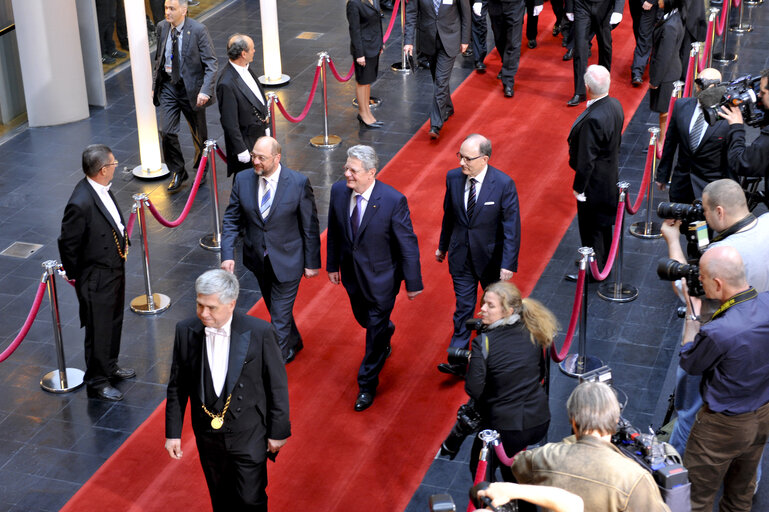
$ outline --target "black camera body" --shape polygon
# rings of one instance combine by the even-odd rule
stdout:
[[[686,279],[688,295],[698,297],[704,295],[705,293],[699,278],[699,266],[695,264],[684,264],[672,259],[663,258],[658,261],[657,273],[660,279],[667,281],[676,281],[682,278]]]
[[[710,126],[720,119],[719,113],[722,106],[729,106],[739,108],[742,114],[744,123],[754,127],[764,124],[765,113],[761,108],[758,98],[761,77],[753,77],[749,75],[745,75],[731,82],[714,87],[707,97],[720,93],[720,97],[715,104],[709,105],[713,100],[706,100],[700,93],[700,101],[703,107],[704,118]]]
[[[481,417],[475,407],[474,400],[470,398],[467,403],[463,404],[458,408],[457,415],[457,420],[446,439],[441,443],[440,455],[448,456],[452,461],[456,456],[462,443],[467,436],[475,433],[480,429]]]

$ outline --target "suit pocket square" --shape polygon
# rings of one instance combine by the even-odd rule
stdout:
[[[489,201],[484,203],[484,206],[489,205],[493,205],[496,203],[493,201]]]

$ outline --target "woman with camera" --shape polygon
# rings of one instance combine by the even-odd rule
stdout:
[[[496,282],[485,288],[480,315],[484,328],[473,340],[465,390],[475,401],[476,407],[482,418],[481,428],[498,430],[506,453],[510,458],[527,446],[543,439],[547,433],[550,420],[548,398],[542,385],[546,363],[544,349],[549,347],[558,331],[558,324],[554,315],[540,302],[529,298],[523,299],[517,287],[510,282]],[[470,469],[474,476],[482,441],[476,436],[471,453]],[[503,465],[501,470],[504,480],[515,482],[511,469]]]

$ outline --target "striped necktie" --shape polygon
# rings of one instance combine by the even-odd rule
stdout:
[[[472,219],[473,214],[476,201],[476,186],[477,180],[474,178],[470,178],[470,189],[468,194],[467,203],[467,209],[466,207],[468,219]]]
[[[702,110],[698,110],[698,116],[693,126],[689,137],[690,147],[692,151],[696,150],[699,144],[702,133],[705,123],[704,116]]]
[[[272,201],[271,191],[267,181],[265,178],[261,178],[263,181],[264,189],[265,191],[260,204],[260,213],[264,219],[269,213],[271,207]]]
[[[438,13],[441,2],[441,0],[433,0],[434,9],[436,16]]]

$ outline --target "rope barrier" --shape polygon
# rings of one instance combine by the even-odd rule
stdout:
[[[643,176],[639,191],[639,194],[632,206],[625,202],[625,207],[628,214],[633,215],[637,213],[645,196],[650,181],[652,164],[654,155],[651,146],[648,152]]]
[[[692,85],[693,80],[691,71],[694,64],[695,57],[691,54],[688,61],[686,78],[683,93],[683,97],[690,97],[692,90]]]
[[[34,321],[39,310],[45,293],[46,287],[47,276],[44,276],[37,290],[32,307],[19,333],[11,343],[0,355],[0,362],[5,361],[18,347],[28,333]]]
[[[304,119],[309,111],[316,91],[320,76],[320,71],[324,61],[324,59],[320,59],[316,68],[315,75],[308,100],[302,112],[296,117],[291,116],[285,109],[280,99],[276,97],[276,102],[283,116],[289,121],[293,123],[298,123]]]
[[[733,0],[733,6],[737,8],[739,8],[741,3],[741,0]]]
[[[577,283],[571,317],[562,349],[557,351],[553,342],[550,347],[550,358],[557,363],[561,362],[565,359],[569,352],[570,348],[576,329],[582,303],[582,299],[586,278],[586,269],[579,269]]]
[[[126,225],[126,230],[127,238],[131,238],[136,218],[136,213],[132,212],[130,215]]]
[[[700,55],[699,63],[699,69],[706,69],[708,61],[708,56],[712,53],[713,37],[713,32],[712,28],[714,21],[709,21],[708,24],[706,39],[703,48],[703,50]]]
[[[487,460],[481,458],[478,463],[475,475],[474,482],[474,486],[485,480],[487,471]],[[471,512],[477,510],[472,501],[468,502],[467,512]]]
[[[329,67],[332,73],[336,79],[340,82],[345,82],[349,81],[352,77],[354,73],[354,62],[352,63],[349,71],[346,76],[342,77],[338,71],[332,59],[329,57],[328,61]]]
[[[719,36],[723,35],[726,23],[727,14],[731,6],[730,0],[723,0],[722,10],[716,24],[716,34]]]
[[[222,160],[226,165],[227,163],[227,158],[226,156],[218,145],[216,147],[216,153]]]
[[[391,18],[386,31],[383,37],[383,43],[386,43],[389,38],[391,34],[398,11],[400,4],[400,0],[396,0],[393,7]]]
[[[506,466],[511,467],[517,455],[521,452],[526,451],[526,448],[524,448],[517,453],[512,457],[508,457],[501,442],[497,442],[494,446],[495,453],[500,462]]]
[[[193,203],[204,174],[208,159],[208,155],[206,154],[201,159],[189,197],[182,212],[176,220],[172,221],[167,220],[162,216],[149,199],[147,201],[148,208],[157,221],[165,227],[174,228],[180,225],[186,218],[190,210]]]
[[[603,271],[599,271],[595,259],[590,261],[590,266],[591,272],[594,278],[599,281],[606,279],[611,271],[618,250],[621,232],[625,206],[623,201],[618,204],[614,230],[611,248]]]

